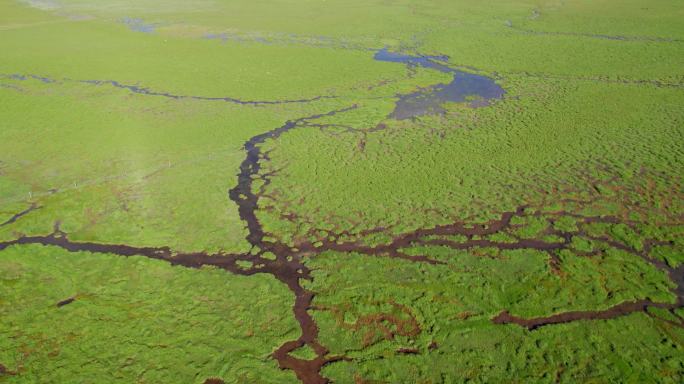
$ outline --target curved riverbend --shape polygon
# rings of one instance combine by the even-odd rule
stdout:
[[[391,52],[386,48],[375,52],[374,60],[386,62],[401,63],[411,67],[422,67],[453,75],[452,81],[447,84],[441,83],[404,95],[400,95],[394,110],[388,117],[400,120],[407,119],[423,115],[445,113],[445,109],[441,105],[447,102],[465,102],[473,99],[470,105],[474,107],[487,106],[490,100],[502,98],[505,92],[494,80],[486,76],[471,73],[451,68],[443,63],[448,60],[448,56],[414,56]]]

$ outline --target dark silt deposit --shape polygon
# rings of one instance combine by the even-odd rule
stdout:
[[[488,105],[488,100],[501,98],[505,92],[494,80],[486,76],[466,72],[448,67],[442,63],[449,59],[445,56],[413,56],[391,52],[385,48],[376,52],[374,59],[380,61],[402,63],[412,67],[418,66],[443,72],[453,74],[453,80],[447,84],[440,83],[405,95],[400,95],[394,110],[389,117],[400,120],[424,115],[445,113],[442,103],[450,102],[461,102],[472,101],[470,106],[477,107]]]
[[[0,364],[0,376],[5,375],[16,375],[16,372],[10,370],[2,364]]]
[[[76,299],[75,297],[71,297],[57,303],[56,306],[59,308],[70,304],[74,302]]]

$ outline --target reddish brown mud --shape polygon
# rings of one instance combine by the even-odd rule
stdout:
[[[519,239],[515,242],[510,243],[493,241],[484,239],[471,239],[475,236],[486,236],[500,233],[507,229],[512,228],[511,221],[515,216],[522,217],[527,206],[521,206],[514,211],[502,213],[499,219],[477,224],[471,224],[460,222],[428,228],[423,228],[410,232],[398,235],[389,243],[373,246],[367,246],[357,241],[347,242],[339,242],[339,235],[328,233],[326,237],[318,240],[318,246],[308,243],[297,245],[302,249],[317,253],[330,250],[341,252],[353,252],[376,256],[383,256],[433,264],[444,264],[444,262],[421,255],[409,255],[402,251],[417,245],[439,245],[461,250],[492,247],[500,250],[523,249],[530,249],[544,251],[551,251],[566,248],[571,238],[571,234],[562,234],[563,242],[554,243],[531,239]],[[466,236],[469,240],[460,242],[447,239],[433,238],[443,236],[456,236],[454,235]],[[383,232],[379,228],[376,232]]]
[[[604,310],[580,311],[573,311],[565,312],[543,317],[529,318],[524,318],[512,315],[507,311],[503,311],[491,320],[496,324],[516,324],[531,330],[544,326],[583,320],[604,320],[611,319],[639,312],[645,313],[651,317],[663,320],[655,316],[648,312],[648,308],[657,308],[669,310],[675,317],[680,319],[679,323],[672,322],[668,320],[669,323],[684,328],[684,320],[675,314],[674,310],[680,308],[684,307],[684,264],[676,268],[671,268],[661,261],[650,259],[646,259],[660,269],[667,271],[671,279],[677,286],[671,290],[677,297],[675,303],[669,303],[655,302],[649,299],[645,299],[620,303]]]
[[[264,244],[266,248],[277,255],[275,260],[263,258],[264,250],[256,254],[227,254],[223,253],[209,254],[201,252],[191,253],[175,252],[166,247],[139,247],[117,244],[103,244],[88,242],[72,242],[64,232],[57,230],[53,233],[45,236],[27,236],[14,240],[0,243],[0,251],[12,246],[34,244],[58,247],[70,252],[83,252],[113,254],[125,257],[142,256],[168,262],[172,264],[192,268],[199,268],[203,266],[214,266],[239,275],[252,275],[258,273],[270,274],[288,286],[295,296],[293,311],[302,331],[301,336],[296,340],[288,342],[277,349],[273,355],[282,369],[291,369],[303,383],[324,383],[328,382],[318,372],[327,363],[340,359],[326,356],[328,351],[317,342],[318,329],[312,317],[308,312],[314,295],[300,286],[300,279],[310,279],[309,270],[302,264],[299,256],[287,248],[274,244]],[[319,356],[311,361],[292,357],[289,353],[302,346],[310,346]],[[251,267],[246,268],[239,265],[239,261],[251,263]],[[68,299],[57,305],[66,305],[74,300]]]
[[[10,370],[2,364],[0,364],[0,376],[3,375],[16,375],[16,372]]]
[[[314,295],[301,286],[300,279],[310,279],[309,271],[301,262],[301,250],[297,252],[283,244],[264,241],[265,232],[257,217],[258,204],[260,196],[252,187],[254,180],[260,178],[266,186],[270,182],[269,175],[260,174],[262,160],[268,160],[268,155],[262,151],[261,145],[270,139],[275,139],[287,132],[298,127],[306,127],[306,122],[358,108],[354,105],[346,108],[289,121],[282,126],[271,131],[253,137],[244,144],[246,159],[241,163],[237,186],[229,191],[229,197],[237,204],[240,217],[246,224],[248,231],[247,240],[254,248],[259,250],[257,264],[265,266],[261,272],[269,273],[288,286],[295,296],[293,311],[301,330],[301,336],[296,340],[286,342],[273,353],[273,357],[278,361],[280,368],[293,370],[300,381],[306,384],[319,384],[329,382],[319,373],[323,366],[340,358],[327,356],[329,351],[317,341],[318,328],[309,312]],[[310,347],[318,356],[310,361],[294,357],[289,353],[306,346]],[[276,255],[276,261],[266,261],[259,256],[265,252],[271,252]]]
[[[225,384],[225,383],[222,379],[218,378],[208,378],[202,383],[205,384]]]
[[[362,334],[362,345],[364,349],[383,340],[392,341],[398,336],[407,337],[413,339],[421,333],[420,325],[415,316],[408,307],[391,300],[387,303],[374,303],[377,304],[389,304],[393,310],[375,313],[365,314],[352,313],[356,319],[353,323],[345,322],[345,315],[352,310],[351,305],[333,306],[316,306],[311,309],[319,311],[329,311],[335,319],[337,326],[354,332]]]
[[[642,312],[650,315],[648,308],[659,308],[669,310],[674,314],[674,310],[684,307],[684,265],[675,268],[660,260],[650,257],[650,252],[654,246],[670,245],[670,242],[651,239],[645,239],[639,249],[607,236],[601,236],[591,235],[582,229],[583,224],[601,223],[610,224],[624,224],[636,230],[634,223],[611,216],[584,216],[563,211],[546,214],[552,217],[559,216],[574,217],[581,229],[573,231],[565,231],[554,229],[546,229],[545,234],[556,235],[564,240],[558,243],[547,243],[534,240],[525,240],[523,244],[516,242],[503,244],[480,240],[474,242],[470,240],[461,243],[441,240],[430,240],[426,243],[448,246],[455,249],[463,249],[473,244],[495,247],[499,249],[519,249],[518,247],[541,250],[569,249],[572,238],[577,237],[588,239],[631,254],[641,258],[658,269],[667,273],[674,286],[671,290],[676,297],[675,303],[654,302],[648,298],[620,303],[603,310],[570,311],[551,315],[533,318],[524,318],[513,315],[505,310],[491,320],[496,324],[516,324],[532,330],[545,326],[583,320],[603,320],[615,318],[638,312]],[[603,251],[581,252],[573,249],[574,254],[586,256],[592,256]],[[672,323],[684,328],[684,319],[681,323]]]
[[[253,190],[252,186],[255,179],[261,179],[267,186],[269,182],[268,176],[260,175],[261,166],[260,161],[268,159],[267,155],[262,152],[261,147],[267,140],[276,139],[285,133],[299,126],[303,126],[308,121],[345,112],[357,108],[355,105],[350,107],[322,114],[314,115],[286,122],[284,125],[275,129],[253,137],[244,144],[244,149],[246,153],[246,157],[241,164],[236,187],[229,191],[229,197],[237,204],[240,217],[247,224],[248,234],[247,240],[254,246],[261,247],[263,244],[264,231],[256,215],[260,196]]]
[[[625,218],[614,216],[596,216],[584,215],[564,210],[548,212],[525,205],[518,207],[515,211],[505,212],[497,219],[481,224],[468,224],[460,222],[429,228],[424,228],[395,236],[389,243],[372,246],[367,246],[358,241],[339,241],[340,235],[324,231],[325,236],[318,239],[315,247],[311,242],[300,246],[314,253],[330,250],[359,253],[368,255],[392,257],[440,265],[441,261],[422,256],[407,255],[403,250],[422,245],[447,247],[456,250],[471,250],[481,248],[490,248],[498,251],[521,249],[543,251],[549,255],[549,265],[552,272],[561,274],[557,251],[567,250],[579,256],[591,257],[603,253],[606,248],[614,248],[637,256],[668,274],[675,286],[671,292],[677,297],[674,303],[653,302],[647,298],[618,304],[605,310],[587,311],[574,311],[529,319],[520,318],[503,311],[492,320],[495,324],[513,323],[532,329],[543,326],[581,320],[610,319],[636,312],[647,312],[647,308],[659,308],[671,310],[684,307],[684,266],[672,268],[662,261],[650,257],[650,251],[655,246],[671,245],[671,242],[652,239],[645,239],[638,250],[607,235],[596,236],[587,232],[584,225],[599,224],[615,225],[622,224],[638,232],[638,223]],[[546,228],[533,238],[521,238],[515,231],[523,226],[511,223],[514,218],[523,219],[532,217],[546,220]],[[558,230],[553,224],[561,217],[572,217],[578,227],[574,230]],[[584,239],[596,243],[596,248],[585,252],[574,248],[572,243],[574,238]],[[584,205],[594,203],[594,199],[585,200],[563,199],[559,203],[578,204]],[[501,233],[509,237],[509,241],[494,241],[485,237]],[[682,218],[674,218],[672,223],[662,225],[678,225]],[[464,240],[454,240],[448,236],[461,236]],[[546,235],[553,240],[539,240]],[[321,230],[313,229],[308,235]],[[626,207],[625,212],[634,212]]]
[[[637,312],[646,312],[649,307],[655,308],[672,309],[678,308],[682,306],[681,301],[671,304],[654,302],[650,300],[638,300],[640,301],[624,302],[604,310],[594,311],[574,311],[561,313],[545,317],[530,318],[526,319],[512,315],[505,310],[491,320],[496,324],[515,324],[534,330],[542,326],[565,323],[582,320],[603,320],[616,318]]]
[[[56,305],[58,308],[61,307],[68,305],[74,302],[76,299],[75,297],[71,297],[57,303]]]
[[[14,245],[20,245],[37,244],[58,247],[70,252],[84,252],[113,254],[126,257],[140,256],[167,261],[174,265],[180,265],[193,268],[197,268],[206,265],[216,266],[224,269],[231,270],[232,268],[239,269],[236,264],[238,257],[232,258],[226,257],[229,255],[210,255],[202,253],[174,253],[167,247],[136,247],[127,245],[113,244],[104,244],[88,242],[73,242],[63,233],[58,231],[45,236],[27,236],[5,242],[0,242],[0,251]]]

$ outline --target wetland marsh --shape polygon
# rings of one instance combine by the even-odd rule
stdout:
[[[677,0],[444,1],[160,0],[0,0],[0,383],[287,383],[326,384],[505,382],[545,383],[608,382],[680,383],[684,378],[684,56],[684,8]]]

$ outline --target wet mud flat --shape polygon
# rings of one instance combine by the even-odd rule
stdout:
[[[411,68],[418,67],[426,68],[453,75],[452,81],[447,84],[441,83],[404,95],[398,95],[399,99],[396,104],[394,110],[388,117],[400,120],[409,119],[417,116],[446,113],[443,104],[449,102],[457,103],[464,102],[470,102],[471,107],[479,107],[489,105],[490,100],[501,99],[505,93],[504,89],[491,78],[486,76],[467,72],[452,68],[445,64],[449,58],[445,56],[413,56],[405,54],[392,52],[385,48],[375,52],[374,59],[378,61],[404,64]]]

